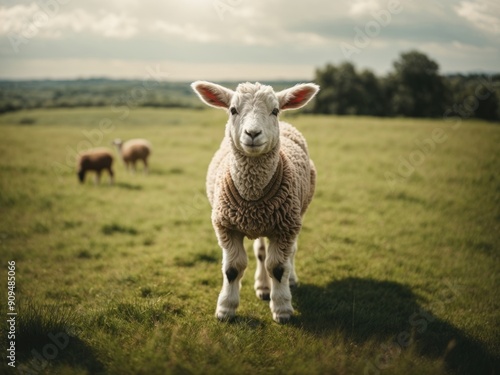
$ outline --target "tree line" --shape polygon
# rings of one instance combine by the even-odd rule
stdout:
[[[475,74],[463,75],[459,74],[443,76],[439,72],[439,65],[423,53],[416,51],[403,52],[394,63],[392,71],[383,77],[378,77],[370,70],[358,71],[352,63],[345,62],[337,66],[330,64],[316,70],[315,80],[322,88],[316,98],[311,112],[325,114],[418,117],[444,117],[459,116],[463,118],[475,117],[492,121],[500,121],[500,94],[496,92],[500,87],[500,74],[492,75]]]
[[[447,117],[458,116],[463,119],[472,117],[500,122],[500,75],[468,74],[440,75],[438,64],[421,52],[411,51],[401,54],[387,75],[379,77],[369,70],[358,71],[351,62],[345,62],[338,65],[329,64],[316,70],[314,81],[322,87],[314,102],[305,110],[310,113],[325,114],[348,115],[424,117]],[[162,82],[155,85],[153,90],[142,89],[142,82],[130,80],[92,79],[77,79],[79,80],[0,81],[0,113],[25,109],[67,107],[125,106],[160,107],[179,107],[200,108],[200,104],[187,82]],[[298,82],[286,81],[263,82],[269,84],[278,90],[288,87]],[[227,87],[235,87],[238,82],[223,82]]]

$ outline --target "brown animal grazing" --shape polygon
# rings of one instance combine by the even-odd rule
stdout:
[[[110,184],[113,184],[113,178],[114,174],[112,169],[113,157],[112,153],[108,149],[102,148],[98,148],[96,149],[92,149],[83,153],[79,154],[78,166],[78,170],[77,174],[80,182],[84,183],[86,171],[96,171],[96,184],[99,183],[102,170],[107,170],[110,176]]]
[[[120,139],[116,139],[112,142],[117,148],[118,152],[122,158],[125,164],[127,171],[129,168],[129,164],[132,168],[133,173],[136,168],[136,163],[139,159],[144,163],[144,173],[148,173],[148,158],[150,155],[152,150],[151,143],[144,139],[132,139],[124,142],[124,141]]]

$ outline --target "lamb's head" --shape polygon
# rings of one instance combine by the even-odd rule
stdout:
[[[213,83],[198,80],[191,85],[202,101],[211,106],[226,109],[229,116],[226,131],[235,148],[248,156],[257,156],[268,153],[279,144],[279,123],[278,118],[280,111],[299,108],[307,104],[319,90],[319,86],[312,84],[300,84],[293,87],[276,93],[271,86],[247,83],[240,84],[235,91]]]
[[[111,144],[116,146],[118,149],[122,149],[121,148],[123,144],[123,140],[119,139],[121,138],[118,138],[114,139],[111,143]]]
[[[85,171],[83,169],[79,169],[78,173],[77,171],[78,178],[81,184],[82,183],[83,185],[85,176]]]

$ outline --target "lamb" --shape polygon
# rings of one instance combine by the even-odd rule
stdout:
[[[151,143],[144,139],[132,139],[125,142],[120,139],[116,139],[112,142],[117,148],[118,152],[123,160],[127,170],[130,164],[133,172],[136,169],[135,165],[138,160],[141,160],[144,164],[144,172],[148,174],[148,158],[151,153],[152,149]]]
[[[114,174],[112,169],[113,157],[112,153],[108,149],[104,148],[97,148],[86,151],[80,154],[78,160],[78,170],[77,174],[79,178],[80,183],[84,183],[85,179],[85,175],[87,171],[96,171],[96,184],[99,183],[102,170],[107,170],[110,176],[110,184],[113,184],[113,180]]]
[[[258,83],[242,83],[234,91],[210,82],[196,81],[191,86],[203,102],[213,107],[226,109],[229,117],[222,142],[209,166],[206,183],[207,194],[212,208],[211,220],[223,255],[222,265],[223,285],[217,301],[216,316],[220,321],[234,318],[238,306],[241,281],[248,262],[243,240],[245,236],[254,240],[253,248],[257,261],[254,288],[258,298],[269,301],[273,319],[279,323],[286,323],[293,314],[290,286],[295,286],[298,281],[294,266],[294,257],[297,251],[297,240],[302,224],[302,218],[312,200],[315,188],[316,172],[313,162],[309,159],[307,144],[301,133],[289,123],[278,121],[280,111],[300,108],[307,104],[318,92],[319,86],[312,84],[301,84],[276,93],[272,87]],[[265,236],[269,240],[266,247]]]

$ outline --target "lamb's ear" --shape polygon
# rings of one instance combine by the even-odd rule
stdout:
[[[232,97],[235,93],[233,91],[224,87],[210,82],[202,81],[196,81],[191,84],[192,89],[193,89],[203,102],[210,106],[218,108],[229,108]]]
[[[276,94],[278,98],[280,107],[281,110],[296,109],[300,108],[306,105],[316,94],[319,90],[319,86],[311,83],[305,84],[299,84],[291,88],[281,91]]]

